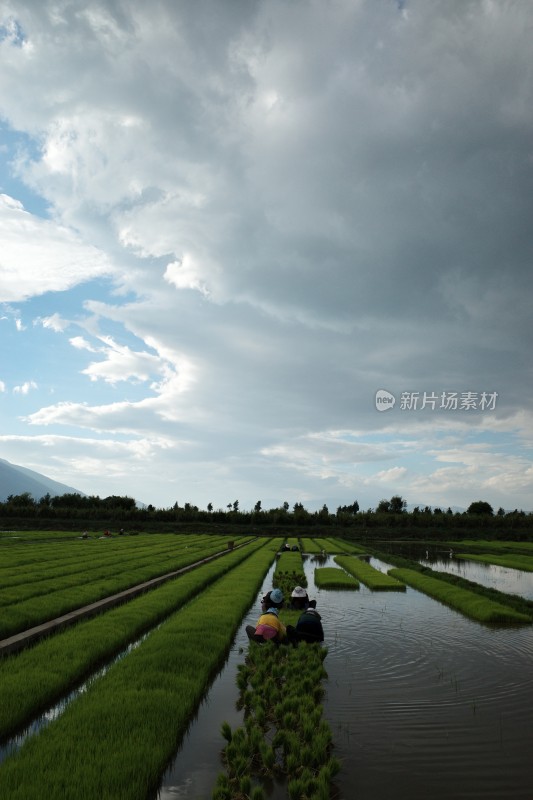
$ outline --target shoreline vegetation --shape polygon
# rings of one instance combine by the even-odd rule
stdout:
[[[425,538],[447,539],[471,537],[488,539],[519,539],[533,542],[533,512],[499,509],[495,512],[485,501],[475,501],[464,511],[424,506],[407,510],[406,503],[399,495],[379,502],[375,509],[360,509],[358,501],[331,510],[324,504],[320,510],[308,511],[300,501],[291,507],[287,501],[277,508],[263,509],[261,500],[250,510],[242,510],[237,499],[223,508],[214,508],[210,502],[205,510],[191,503],[180,505],[176,502],[169,508],[157,508],[152,505],[137,505],[135,499],[125,496],[111,496],[103,498],[72,493],[55,496],[46,495],[36,500],[28,491],[18,495],[11,495],[0,504],[0,526],[4,531],[36,529],[53,531],[59,528],[74,531],[125,528],[131,533],[143,531],[162,532],[186,528],[188,532],[236,532],[244,526],[253,533],[268,532],[275,528],[279,536],[306,536],[311,529],[315,534],[340,535],[361,540],[384,536],[416,539]]]

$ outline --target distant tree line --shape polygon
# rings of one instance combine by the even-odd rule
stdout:
[[[358,502],[340,506],[332,512],[325,503],[319,511],[308,511],[301,502],[296,502],[291,509],[287,501],[277,508],[264,510],[260,499],[250,511],[240,510],[238,499],[228,503],[225,508],[214,509],[212,502],[203,510],[188,502],[182,506],[177,502],[170,508],[157,508],[152,505],[138,507],[134,498],[113,495],[105,498],[70,493],[54,496],[48,494],[36,500],[27,492],[19,495],[10,495],[0,506],[0,526],[6,528],[16,523],[48,528],[54,523],[63,527],[98,526],[132,527],[158,529],[186,525],[208,529],[230,526],[239,529],[244,525],[256,530],[274,528],[291,530],[322,529],[362,538],[380,534],[421,538],[426,535],[440,535],[444,538],[455,532],[503,538],[530,538],[533,534],[533,514],[516,509],[510,512],[500,508],[495,512],[490,504],[481,500],[472,502],[465,512],[455,512],[450,508],[417,507],[410,511],[406,510],[406,501],[398,495],[380,501],[375,509],[361,510]]]

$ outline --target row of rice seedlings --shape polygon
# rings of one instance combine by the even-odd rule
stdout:
[[[533,555],[533,542],[504,540],[476,540],[467,539],[458,541],[446,541],[445,544],[451,547],[478,551],[493,552],[497,553],[502,552],[521,552],[525,554]]]
[[[7,758],[0,769],[0,797],[8,797],[12,800],[25,800],[29,797],[45,797],[49,800],[80,798],[90,800],[138,800],[149,796],[156,791],[161,776],[174,753],[204,693],[226,654],[244,613],[257,593],[272,560],[272,552],[266,548],[261,548],[237,568],[218,580],[153,632],[136,650],[117,663],[70,706],[60,718],[24,744],[17,753]]]
[[[376,569],[366,562],[355,556],[336,556],[334,560],[344,569],[363,583],[373,591],[406,591],[405,584],[388,574],[383,573]]]
[[[114,560],[118,565],[127,552],[152,552],[159,547],[172,547],[176,546],[184,548],[189,546],[202,547],[202,543],[209,544],[215,540],[226,541],[226,537],[203,534],[153,534],[144,536],[126,537],[119,536],[109,539],[93,539],[83,540],[79,537],[65,541],[60,541],[30,543],[15,541],[2,550],[2,563],[0,567],[0,577],[3,581],[6,571],[12,574],[23,573],[27,567],[32,567],[32,571],[38,571],[40,567],[57,566],[79,563],[80,555],[90,563],[93,559],[103,564]],[[103,544],[113,543],[111,547],[107,547]]]
[[[325,541],[331,542],[331,546],[336,548],[337,552],[355,554],[364,554],[369,553],[367,549],[350,541],[340,538],[335,539],[331,538]]]
[[[341,764],[331,755],[332,741],[331,730],[322,715],[323,680],[328,676],[322,663],[328,651],[317,644],[301,645],[297,648],[276,646],[270,642],[261,646],[251,642],[245,663],[239,666],[237,681],[240,691],[240,702],[245,712],[245,724],[233,731],[227,722],[222,725],[222,734],[227,742],[222,754],[227,770],[219,774],[212,796],[213,800],[241,800],[245,798],[260,800],[265,797],[262,784],[276,778],[286,782],[289,800],[329,800],[332,781]]]
[[[37,595],[17,603],[13,603],[3,608],[0,623],[0,638],[5,638],[68,612],[169,572],[194,564],[199,558],[205,558],[218,552],[215,547],[214,551],[190,552],[177,555],[172,560],[148,562],[144,561],[141,567],[127,571],[120,571],[86,583],[77,583],[72,586],[49,591],[46,595]]]
[[[523,571],[533,572],[533,556],[513,554],[496,555],[492,554],[486,554],[458,553],[455,557],[461,559],[466,559],[488,564],[490,564]]]
[[[323,537],[314,539],[326,553],[353,553],[362,554],[368,552],[367,550],[360,546],[339,537]]]
[[[302,557],[300,552],[295,552],[288,551],[280,553],[277,563],[273,578],[273,585],[281,589],[285,598],[290,597],[291,591],[298,585],[303,587],[307,587],[307,579],[303,567]]]
[[[93,672],[114,657],[130,643],[151,629],[214,581],[243,561],[253,552],[263,546],[263,542],[257,541],[241,549],[230,552],[225,557],[206,564],[95,618],[84,621],[45,640],[28,649],[0,660],[0,742],[25,726],[42,711],[58,701]]]
[[[314,537],[314,541],[321,551],[327,554],[331,552],[339,552],[335,541],[329,538],[319,537]]]
[[[347,574],[344,570],[331,567],[324,567],[322,568],[315,568],[314,575],[315,585],[321,589],[359,589],[361,584],[351,575]]]
[[[53,575],[57,577],[107,565],[118,567],[133,560],[171,552],[190,550],[202,551],[206,548],[214,548],[224,549],[227,543],[227,537],[215,537],[190,540],[185,534],[179,538],[167,535],[149,543],[145,541],[117,539],[110,548],[99,541],[78,541],[65,552],[64,543],[47,544],[45,549],[41,544],[36,550],[32,557],[24,559],[23,563],[9,564],[4,558],[0,571],[0,582],[3,587],[46,579]],[[50,556],[50,551],[54,551],[56,557],[45,559],[45,553]],[[18,545],[23,552],[28,545]]]
[[[531,616],[489,599],[475,592],[413,570],[401,568],[395,568],[388,571],[390,575],[475,620],[486,623],[531,623],[533,619]]]
[[[301,551],[305,553],[312,554],[320,554],[323,548],[320,547],[313,538],[307,537],[300,537],[300,543]]]
[[[186,551],[167,546],[150,551],[145,551],[141,554],[135,553],[123,554],[119,563],[116,559],[109,563],[104,564],[96,560],[87,562],[79,558],[74,566],[63,568],[51,567],[37,579],[32,580],[32,574],[28,573],[26,583],[20,577],[9,585],[9,578],[3,583],[3,587],[0,591],[0,609],[14,602],[18,603],[33,596],[41,595],[94,581],[117,574],[117,568],[122,573],[133,570],[140,570],[148,566],[153,574],[163,574],[175,566],[179,568],[200,559],[205,556],[219,552],[225,547],[220,543],[213,542],[209,547],[193,548]]]

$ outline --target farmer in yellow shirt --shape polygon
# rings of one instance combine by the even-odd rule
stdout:
[[[250,625],[245,628],[249,639],[260,643],[271,639],[276,643],[280,643],[287,639],[287,634],[285,626],[279,619],[279,610],[283,605],[283,594],[280,589],[272,589],[263,599],[262,605],[263,611],[260,617],[255,628]]]

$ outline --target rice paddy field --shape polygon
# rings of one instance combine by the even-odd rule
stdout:
[[[0,537],[0,613],[5,638],[52,617],[58,608],[75,609],[151,577],[191,568],[126,602],[50,635],[23,650],[0,657],[0,797],[29,800],[86,799],[175,800],[179,798],[271,798],[388,800],[392,798],[531,798],[531,769],[533,697],[533,600],[513,609],[522,618],[480,622],[450,601],[441,562],[457,561],[463,571],[505,567],[421,551],[410,568],[371,554],[362,546],[333,539],[294,539],[301,551],[278,555],[285,538],[231,537],[235,547],[228,548],[228,537],[165,534],[83,540],[59,534],[52,539]],[[294,574],[317,602],[325,633],[324,647],[301,645],[297,649],[249,644],[244,627],[257,621],[262,594],[277,583],[286,591]],[[391,569],[404,588],[392,593],[362,580],[356,592],[345,590],[354,580],[340,564],[351,566],[355,555],[365,556],[362,563],[385,576]],[[263,698],[277,691],[272,717]],[[513,596],[520,605],[520,594],[497,594],[500,605]],[[513,555],[512,550],[479,552],[483,556]],[[424,576],[414,568],[431,561],[432,571]],[[300,723],[301,735],[291,732]]]

